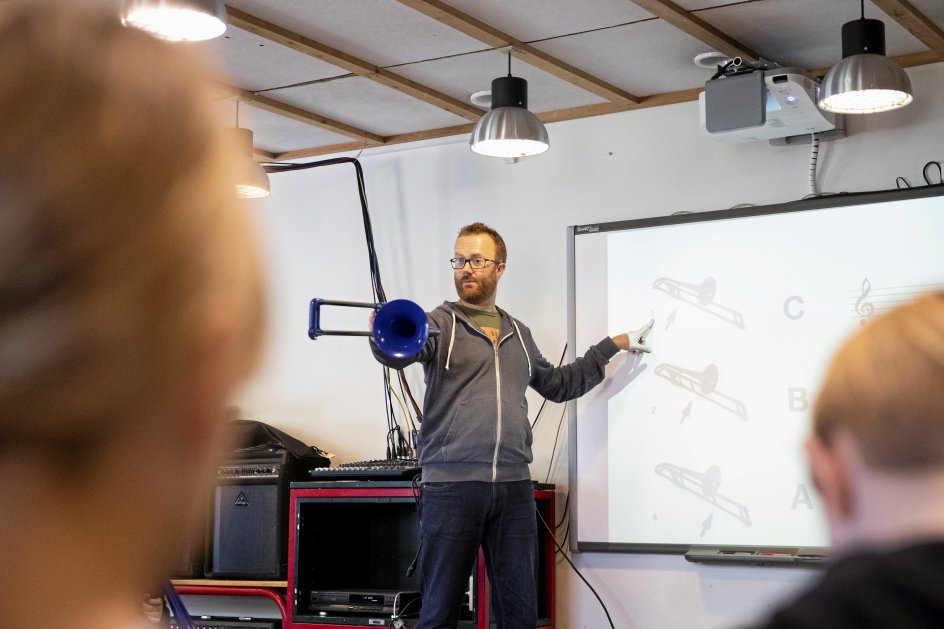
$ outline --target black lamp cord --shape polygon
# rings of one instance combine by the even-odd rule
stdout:
[[[563,420],[566,414],[567,407],[564,403],[563,408],[558,424],[554,443],[548,465],[548,469],[545,480],[545,483],[549,482],[550,475],[553,465],[554,458],[559,441]]]
[[[566,403],[560,418],[558,424],[554,443],[549,461],[547,475],[546,473],[545,483],[548,482],[553,464],[554,457],[559,441],[563,419],[566,413]],[[533,431],[541,416],[547,402],[545,397],[531,425]],[[557,365],[558,369],[562,366],[568,346],[565,342],[562,353]]]
[[[547,400],[548,399],[544,398],[540,407],[537,414],[536,413],[535,419],[531,424],[532,431],[534,429],[538,422],[545,407]],[[557,364],[558,369],[562,365],[567,349],[567,344],[565,344],[560,358]]]
[[[539,511],[535,512],[553,541],[556,547],[555,554],[559,553],[568,563],[577,575],[587,586],[599,602],[607,618],[611,628],[615,629],[612,619],[606,606],[596,591],[568,557],[563,547],[557,540],[550,528]],[[423,543],[421,538],[418,548],[405,574],[407,577],[411,577],[415,570],[422,547]],[[560,527],[568,515],[569,493],[564,506],[564,514],[559,523],[555,526]],[[418,503],[418,490],[416,479],[412,482],[414,498]],[[401,614],[392,618],[390,626],[392,627],[395,620],[401,617],[406,610],[407,605]],[[564,540],[566,541],[569,531],[569,522],[568,529],[565,535]]]
[[[600,604],[606,616],[611,629],[615,629],[614,623],[606,606],[597,592],[577,568],[566,554],[561,546],[557,541],[549,527],[539,511],[535,511],[551,538],[554,542],[561,555],[568,563],[575,573],[587,586]]]
[[[938,186],[944,184],[944,169],[942,169],[942,164],[938,161],[933,160],[926,162],[922,170],[922,176],[927,186]],[[913,188],[910,183],[903,175],[896,177],[896,188],[900,189],[905,188]]]
[[[410,564],[407,569],[405,575],[407,577],[411,577],[415,571],[422,547],[422,538],[421,536],[419,545]],[[419,489],[420,476],[415,476],[411,481],[411,487],[415,505],[418,510],[420,495],[420,487]]]
[[[606,606],[596,591],[568,557],[562,546],[558,541],[539,511],[535,511],[553,541],[557,549],[555,552],[560,554],[567,562],[577,575],[587,586],[599,602],[608,620],[610,627],[615,629],[612,619]],[[559,420],[554,444],[550,458],[547,475],[545,482],[548,480],[559,440],[563,419],[566,412],[566,404]],[[563,510],[564,512],[559,523],[557,523],[556,528],[560,527],[567,518],[569,502],[569,492]],[[545,407],[547,401],[545,398],[531,426],[532,430],[537,424]],[[565,344],[557,366],[560,367],[563,363],[568,346]]]

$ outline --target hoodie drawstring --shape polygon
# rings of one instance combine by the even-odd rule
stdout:
[[[519,328],[516,320],[512,318],[513,324],[517,332],[518,337],[526,357],[528,365],[528,370],[529,380],[532,375],[530,356],[529,355],[525,345]]]
[[[456,320],[456,316],[454,311],[451,312],[452,318],[452,326],[450,342],[448,347],[446,363],[445,364],[445,370],[449,370],[450,359],[454,344],[455,338]]]

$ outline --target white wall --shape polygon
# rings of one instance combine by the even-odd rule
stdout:
[[[471,153],[464,138],[434,146],[367,152],[362,157],[376,242],[387,296],[410,298],[428,309],[455,296],[447,263],[457,228],[479,219],[499,229],[509,246],[508,269],[499,288],[498,303],[530,325],[545,356],[555,363],[565,343],[565,225],[655,216],[681,211],[717,210],[743,203],[764,204],[790,201],[806,196],[809,146],[772,147],[764,143],[725,146],[700,134],[696,102],[550,125],[551,150],[512,166]],[[342,165],[271,176],[273,194],[259,203],[257,217],[266,253],[271,293],[270,348],[261,370],[238,400],[245,417],[265,421],[335,454],[338,462],[384,457],[386,427],[380,370],[363,339],[337,337],[307,338],[308,301],[313,297],[369,301],[371,297],[367,257],[352,166]],[[695,566],[676,556],[582,553],[573,560],[603,598],[617,627],[631,629],[735,626],[757,618],[816,574],[805,570]],[[918,184],[924,162],[944,158],[944,63],[910,70],[917,100],[905,110],[848,120],[849,137],[821,145],[819,190],[830,192],[893,188],[899,174]],[[557,611],[560,629],[605,627],[605,616],[593,596],[565,563],[558,566]],[[553,460],[549,460],[563,407],[549,404],[536,430],[533,477],[558,483],[559,509],[565,500],[567,479],[566,425]],[[366,328],[366,311],[336,312],[338,324]],[[421,400],[421,369],[409,369],[415,395]],[[540,403],[531,398],[532,418]]]

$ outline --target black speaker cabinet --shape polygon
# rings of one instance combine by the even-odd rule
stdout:
[[[206,564],[206,577],[211,578],[250,579],[285,579],[287,574],[287,528],[290,483],[299,478],[301,471],[297,463],[283,450],[263,450],[242,454],[219,465],[208,526]]]

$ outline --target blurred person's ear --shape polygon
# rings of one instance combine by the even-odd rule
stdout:
[[[835,439],[832,444],[826,444],[814,434],[806,439],[805,450],[808,463],[813,482],[821,497],[833,535],[839,526],[853,517],[855,512],[855,500],[848,462],[843,454],[844,448],[836,447],[841,439]]]

